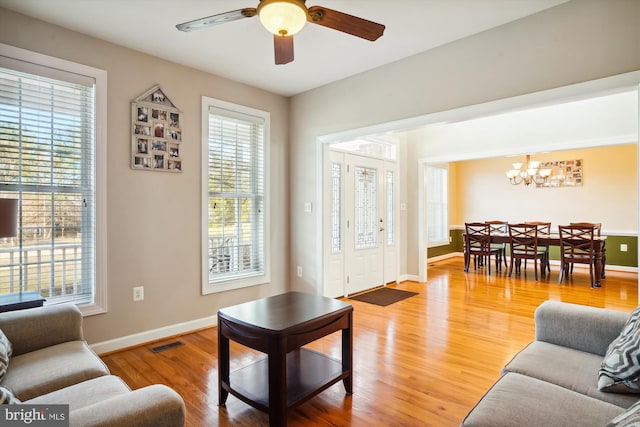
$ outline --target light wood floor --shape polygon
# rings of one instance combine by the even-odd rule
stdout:
[[[464,274],[462,259],[456,258],[429,264],[429,283],[404,282],[394,286],[401,289],[419,292],[418,296],[384,307],[349,300],[354,307],[354,394],[346,397],[342,383],[337,384],[290,412],[288,420],[290,426],[457,426],[477,401],[498,377],[501,368],[534,337],[533,312],[540,303],[549,299],[629,311],[638,305],[637,274],[609,271],[601,289],[590,289],[587,272],[576,270],[572,281],[558,286],[557,266],[549,278],[534,282],[531,266],[526,276],[507,278],[505,271],[487,277],[482,269]],[[226,408],[218,408],[217,371],[217,329],[208,329],[175,338],[103,356],[112,373],[120,376],[134,389],[154,383],[164,383],[175,389],[186,401],[188,426],[267,426],[269,417],[229,395]],[[251,350],[231,343],[231,370],[235,369],[264,356]],[[340,358],[340,335],[335,333],[309,346]],[[148,348],[180,340],[185,345],[155,354]]]

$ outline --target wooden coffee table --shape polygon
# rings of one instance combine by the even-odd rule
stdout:
[[[286,426],[287,410],[302,403],[341,380],[348,394],[352,394],[352,341],[353,307],[349,304],[335,299],[298,292],[290,292],[221,309],[218,313],[219,395],[219,405],[224,406],[230,393],[253,407],[268,413],[270,426]],[[229,339],[267,354],[266,358],[230,373],[229,362]],[[322,337],[342,330],[342,360],[338,361],[318,352],[301,347]]]

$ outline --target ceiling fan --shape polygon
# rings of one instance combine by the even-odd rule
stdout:
[[[284,64],[292,62],[294,58],[293,35],[302,29],[306,21],[356,36],[371,41],[377,40],[384,32],[385,26],[368,20],[320,6],[312,6],[308,8],[305,5],[306,0],[261,0],[257,8],[246,8],[227,12],[206,17],[176,25],[178,30],[187,32],[246,18],[250,18],[258,15],[265,28],[274,34],[275,64]]]

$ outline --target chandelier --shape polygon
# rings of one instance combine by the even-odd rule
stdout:
[[[546,183],[551,173],[551,169],[539,169],[540,161],[530,161],[530,155],[526,155],[525,163],[512,163],[513,169],[505,173],[512,185],[516,185],[523,183],[527,186],[531,184],[532,182],[538,185]]]

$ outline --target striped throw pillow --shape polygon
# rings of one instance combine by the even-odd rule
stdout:
[[[6,373],[11,355],[12,355],[12,345],[4,333],[0,329],[0,380],[1,382]]]
[[[631,313],[627,323],[620,334],[609,346],[606,353],[599,371],[598,384],[599,390],[606,392],[631,393],[640,393],[640,306]]]
[[[630,407],[624,412],[616,417],[608,423],[606,427],[638,427],[640,424],[640,402],[637,402]]]
[[[20,404],[21,402],[20,400],[16,398],[10,390],[4,387],[0,386],[0,404]]]

